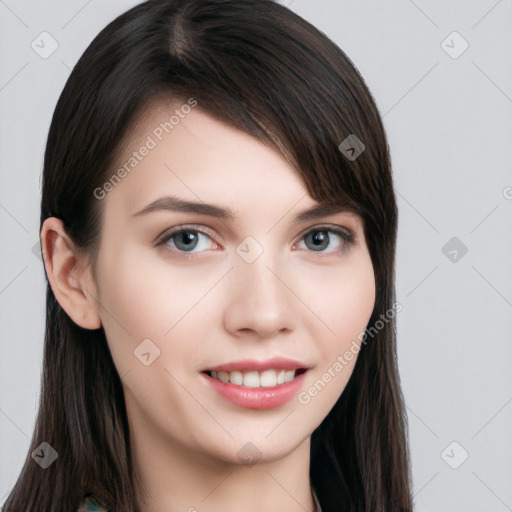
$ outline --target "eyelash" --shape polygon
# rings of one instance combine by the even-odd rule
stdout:
[[[301,236],[299,240],[303,240],[309,234],[323,231],[334,234],[340,237],[342,247],[338,250],[327,253],[320,251],[307,250],[308,252],[315,253],[321,257],[325,257],[333,253],[341,252],[345,253],[349,250],[351,246],[355,244],[355,237],[351,231],[346,228],[346,231],[338,226],[328,224],[315,227],[310,229]],[[190,232],[199,233],[208,237],[213,241],[213,238],[207,233],[199,228],[195,225],[182,225],[168,230],[159,235],[153,244],[156,247],[163,246],[175,236],[185,232]],[[200,252],[189,252],[168,248],[174,253],[178,253],[180,257],[187,259],[194,259],[200,256]]]

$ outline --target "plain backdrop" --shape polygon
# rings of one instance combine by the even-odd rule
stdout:
[[[347,53],[364,77],[375,98],[389,138],[399,210],[396,291],[403,310],[397,315],[399,365],[409,421],[415,503],[417,512],[512,512],[512,253],[512,29],[512,0],[477,0],[469,1],[285,0],[285,4],[323,31]],[[1,177],[0,200],[0,325],[1,330],[0,389],[0,504],[15,482],[27,452],[34,425],[41,375],[46,285],[41,259],[33,247],[38,245],[40,184],[44,147],[53,110],[71,69],[96,34],[111,20],[137,2],[117,0],[0,0],[0,147]],[[41,55],[41,37],[50,55]]]

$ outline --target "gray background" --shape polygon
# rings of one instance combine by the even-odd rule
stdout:
[[[512,0],[433,1],[284,0],[289,7],[326,33],[350,56],[368,83],[383,117],[390,143],[400,215],[397,254],[397,300],[404,306],[398,317],[399,364],[409,419],[415,501],[417,512],[512,512],[512,379],[510,370],[512,359],[512,173],[511,169],[512,103],[511,40]],[[38,401],[42,356],[45,281],[42,264],[32,248],[38,242],[40,179],[45,141],[54,106],[74,63],[101,28],[136,1],[92,0],[0,0],[1,73],[0,77],[1,135],[0,223],[2,238],[0,257],[0,316],[2,355],[0,363],[0,504],[15,482],[29,446]],[[45,59],[30,47],[32,43],[51,49],[49,36],[38,36],[45,30],[58,42],[57,50]]]

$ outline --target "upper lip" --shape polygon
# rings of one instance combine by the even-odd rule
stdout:
[[[299,370],[297,369],[309,369],[309,366],[295,360],[279,357],[264,360],[244,359],[210,367],[202,371],[220,371],[229,372],[237,370],[240,371],[262,371],[270,369]]]

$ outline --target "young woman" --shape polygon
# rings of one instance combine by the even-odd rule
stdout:
[[[379,114],[366,84],[346,55],[322,33],[286,8],[270,0],[152,0],[136,6],[109,24],[93,41],[72,71],[55,110],[45,153],[41,214],[41,242],[47,279],[47,316],[41,401],[32,443],[22,473],[3,508],[4,512],[99,510],[123,512],[312,511],[395,512],[412,510],[406,420],[396,361],[394,271],[397,213],[387,141]]]

